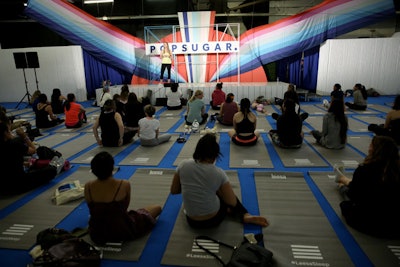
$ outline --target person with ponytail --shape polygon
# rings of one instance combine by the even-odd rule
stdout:
[[[240,104],[240,110],[233,117],[233,125],[234,129],[231,129],[228,133],[231,138],[232,142],[238,145],[245,146],[250,146],[256,144],[260,135],[259,131],[256,131],[257,117],[250,109],[251,103],[248,98],[242,98]]]
[[[86,112],[82,105],[75,102],[76,100],[75,96],[72,92],[67,95],[67,100],[64,106],[65,120],[65,124],[66,128],[80,128],[82,125],[82,123],[87,123]]]
[[[367,108],[367,96],[368,98],[367,92],[365,88],[366,87],[359,83],[358,83],[354,85],[353,90],[353,99],[354,97],[353,103],[347,102],[345,102],[345,104],[348,108],[356,110],[366,110]]]
[[[192,125],[192,123],[196,120],[200,125],[205,123],[206,122],[208,117],[208,113],[205,112],[205,105],[202,99],[203,99],[204,95],[202,90],[196,90],[192,97],[190,99],[187,104],[187,115],[185,115],[186,125]]]

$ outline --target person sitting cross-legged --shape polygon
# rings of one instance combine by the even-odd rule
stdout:
[[[155,146],[170,140],[171,136],[170,134],[166,134],[160,135],[159,133],[160,121],[154,118],[155,111],[155,107],[150,104],[144,107],[144,111],[147,116],[139,120],[138,125],[139,123],[138,135],[140,139],[141,146]]]
[[[284,101],[282,105],[283,114],[279,117],[277,121],[277,130],[270,130],[269,133],[274,144],[284,148],[300,148],[303,142],[302,121],[299,115],[295,110],[295,103],[296,102],[289,98]]]
[[[263,227],[267,227],[269,223],[265,217],[257,215],[251,215],[242,204],[234,193],[228,177],[224,171],[214,164],[220,155],[220,148],[217,142],[214,134],[207,133],[199,139],[193,154],[193,159],[186,159],[179,164],[174,175],[170,190],[172,194],[182,194],[183,204],[187,221],[190,226],[194,228],[209,228],[218,226],[229,214],[241,222],[253,224]]]
[[[92,180],[85,184],[84,191],[85,199],[90,212],[89,223],[89,234],[91,239],[97,244],[104,244],[107,242],[120,242],[130,240],[134,240],[143,236],[151,231],[156,223],[156,219],[161,213],[161,205],[151,205],[136,210],[128,209],[130,205],[131,195],[131,185],[129,181],[114,178],[113,174],[114,166],[114,158],[107,152],[104,151],[97,154],[90,163],[92,172],[98,179]]]

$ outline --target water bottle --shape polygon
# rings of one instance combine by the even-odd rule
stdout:
[[[199,129],[199,122],[195,119],[192,124],[192,130],[193,132],[197,132]]]

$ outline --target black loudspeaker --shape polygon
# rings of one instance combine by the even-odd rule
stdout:
[[[30,68],[37,68],[41,67],[39,65],[38,55],[37,52],[27,52],[26,55],[27,60],[28,64],[27,63],[29,69]]]
[[[27,64],[26,56],[24,52],[19,52],[21,53],[13,53],[16,67],[18,69],[24,69],[28,67]]]

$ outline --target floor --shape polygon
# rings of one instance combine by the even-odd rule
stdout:
[[[161,261],[169,238],[174,226],[174,221],[168,218],[174,218],[179,210],[181,198],[169,198],[159,219],[162,223],[156,226],[152,232],[149,241],[142,254],[139,261],[129,261],[103,260],[101,266],[105,267],[112,266],[178,266],[176,265],[162,265]],[[268,106],[268,114],[256,114],[261,118],[265,118],[267,126],[261,134],[269,155],[273,167],[260,167],[254,168],[253,166],[231,167],[229,154],[233,152],[229,150],[229,145],[221,146],[224,158],[216,164],[225,170],[236,170],[241,175],[245,174],[255,178],[257,171],[269,171],[299,173],[305,177],[314,172],[320,172],[327,173],[332,172],[332,165],[329,161],[325,166],[285,167],[285,159],[278,154],[267,136],[268,127],[276,126],[270,115],[271,111],[280,112],[275,106]],[[344,229],[343,223],[334,216],[331,208],[326,206],[326,201],[319,188],[314,184],[307,182],[309,188],[324,212],[326,216],[346,250],[354,266],[373,266],[365,252]],[[10,267],[25,266],[32,261],[27,250],[1,248],[0,253],[0,266]],[[385,116],[385,112],[373,108],[372,106],[390,108],[395,96],[382,96],[368,99],[368,103],[374,112],[362,114],[349,112],[347,117],[357,119],[364,115],[366,119],[376,118],[380,122]],[[313,119],[318,120],[326,112],[322,109],[314,112],[311,110],[319,110],[323,98],[301,102],[302,109],[310,111],[310,115],[305,124],[305,136],[309,138],[309,130],[314,128]],[[55,226],[67,229],[74,227],[86,227],[87,221],[87,209],[73,211]],[[0,210],[0,227],[5,218],[39,196],[43,192],[43,188],[33,192]],[[174,169],[174,160],[182,148],[176,141],[155,168]],[[119,178],[127,178],[138,169],[143,167],[132,164],[120,166]],[[180,135],[182,119],[175,124],[167,127],[162,131],[174,134],[175,139]],[[94,120],[98,115],[98,109],[91,106],[91,102],[87,101],[81,104],[91,110],[88,117]],[[76,159],[87,151],[77,146],[76,151],[67,159]],[[360,133],[349,131],[349,136],[354,135],[365,137],[372,137],[372,134],[367,131]],[[17,103],[0,103],[12,112],[15,108]],[[52,183],[60,182],[68,176],[68,172],[64,172]],[[227,140],[226,130],[220,129],[219,135],[221,140]],[[127,153],[116,156],[116,165],[122,162]],[[32,114],[24,113],[20,117],[32,120]],[[165,108],[157,107],[157,116],[165,112]],[[43,131],[47,134],[63,134],[55,130]],[[364,158],[363,148],[354,150]],[[22,103],[18,109],[30,108],[26,103]],[[127,147],[129,153],[138,147],[132,145]],[[243,229],[246,232],[254,229],[250,226],[245,225]],[[54,144],[56,150],[64,144]],[[258,207],[256,202],[256,206],[248,208],[256,211]],[[209,122],[208,127],[213,128],[213,122]],[[215,111],[208,110],[210,115]],[[82,167],[89,164],[81,163]],[[353,101],[349,97],[346,101]],[[276,266],[282,266],[278,262]],[[86,129],[90,133],[90,128]]]

